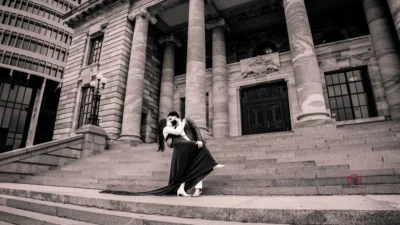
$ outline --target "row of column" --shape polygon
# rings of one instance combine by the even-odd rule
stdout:
[[[204,0],[190,0],[189,5],[186,87],[186,112],[197,124],[201,130],[206,131],[206,105],[205,101],[206,87],[205,42],[205,28],[212,29],[212,48],[213,76],[212,80],[213,100],[213,136],[218,137],[229,136],[228,85],[228,75],[226,57],[224,20],[216,20],[205,24],[204,5]],[[288,33],[299,108],[298,121],[323,120],[330,120],[329,115],[326,110],[321,77],[309,22],[304,0],[283,0]],[[400,87],[399,83],[400,65],[399,55],[396,51],[394,38],[390,33],[390,24],[384,13],[384,9],[381,0],[362,0],[372,39],[382,76],[390,110],[393,119],[400,119]],[[121,138],[140,142],[140,120],[142,109],[142,99],[148,28],[149,21],[156,22],[145,10],[136,17],[126,91]],[[173,110],[175,47],[181,43],[172,36],[160,39],[160,44],[165,44],[162,73],[160,105],[160,118],[165,118],[169,112]],[[398,32],[400,38],[400,1],[394,0],[387,0]]]

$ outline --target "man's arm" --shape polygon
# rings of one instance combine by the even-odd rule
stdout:
[[[198,141],[202,141],[204,145],[206,143],[202,136],[200,129],[199,129],[194,121],[190,118],[186,118],[188,117],[184,118],[186,119],[186,123],[187,123],[191,126],[195,133],[196,139]]]

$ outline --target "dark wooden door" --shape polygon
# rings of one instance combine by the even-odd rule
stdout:
[[[273,132],[287,131],[291,129],[290,117],[288,101],[288,95],[286,82],[281,82],[269,83],[250,87],[242,88],[241,91],[241,101],[242,125],[243,135]]]

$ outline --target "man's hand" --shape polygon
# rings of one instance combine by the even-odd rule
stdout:
[[[197,141],[196,143],[198,147],[198,149],[202,148],[203,146],[203,142],[201,141]]]

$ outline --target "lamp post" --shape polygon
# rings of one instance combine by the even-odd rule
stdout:
[[[94,81],[93,79],[90,83],[91,90],[93,94],[92,97],[92,105],[91,112],[88,123],[94,125],[99,126],[99,118],[98,120],[100,101],[101,97],[100,92],[100,82],[102,85],[102,89],[104,89],[107,82],[107,78],[103,76],[101,72],[98,72]]]

